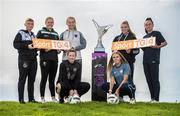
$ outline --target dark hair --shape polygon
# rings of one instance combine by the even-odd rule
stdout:
[[[76,56],[77,54],[74,48],[71,48],[71,49],[67,51],[67,55],[69,55],[70,52],[74,52]]]
[[[153,18],[148,17],[148,19],[147,17],[145,21],[149,21],[152,22],[153,26],[154,24],[154,23],[152,19]],[[146,35],[148,33],[146,29],[145,28]]]

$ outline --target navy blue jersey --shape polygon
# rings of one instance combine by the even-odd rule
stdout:
[[[35,49],[29,49],[28,46],[30,44],[32,44],[32,39],[36,37],[35,36],[33,32],[28,32],[27,30],[23,30],[23,29],[21,30],[17,33],[13,42],[13,44],[14,48],[18,50],[19,56],[19,58],[25,60],[29,60],[36,59],[37,54],[37,50]]]
[[[143,63],[160,63],[160,49],[148,47],[144,48],[141,49],[144,51],[143,58]],[[161,45],[161,43],[166,41],[162,35],[159,31],[154,31],[148,34],[143,37],[145,39],[151,37],[156,37],[156,43],[157,45]]]

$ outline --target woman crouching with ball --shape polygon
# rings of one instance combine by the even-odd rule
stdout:
[[[130,77],[130,67],[123,55],[120,52],[116,51],[114,52],[113,52],[108,65],[108,71],[110,74],[110,82],[106,83],[103,84],[102,89],[106,92],[110,94],[108,95],[115,94],[118,98],[119,96],[120,102],[123,97],[123,96],[128,95],[130,98],[130,104],[135,104],[135,88],[133,88],[132,83],[132,81]]]

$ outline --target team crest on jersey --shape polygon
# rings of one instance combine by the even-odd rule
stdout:
[[[121,69],[120,71],[121,75],[123,73],[123,69]]]
[[[77,68],[73,68],[73,71],[76,72],[77,70]]]
[[[46,66],[47,62],[44,61],[43,64],[44,68]]]
[[[78,35],[77,34],[74,35],[77,39]]]
[[[28,65],[25,61],[23,64],[23,68],[27,68],[28,66]]]

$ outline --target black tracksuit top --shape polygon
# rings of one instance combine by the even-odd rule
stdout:
[[[73,63],[71,63],[67,60],[65,61],[60,64],[59,73],[59,77],[57,83],[61,82],[59,83],[64,82],[66,84],[69,89],[77,89],[77,87],[81,80],[81,65],[77,62],[76,61]]]
[[[45,27],[42,28],[42,29],[38,31],[37,36],[37,38],[44,39],[59,40],[59,37],[57,32],[53,29],[50,31]],[[51,60],[58,61],[58,54],[57,50],[51,50],[47,52],[46,53],[44,49],[41,49],[40,52],[40,59],[43,60]]]
[[[13,42],[13,44],[14,48],[18,50],[19,55],[19,59],[26,60],[32,60],[36,59],[37,54],[37,50],[35,49],[29,49],[28,46],[30,44],[32,44],[32,38],[35,38],[35,36],[33,32],[30,32],[30,34],[27,30],[23,30],[23,29],[21,30],[17,33]]]
[[[127,50],[119,50],[120,53],[125,57],[129,64],[130,63],[134,63],[135,61],[135,57],[138,53],[139,55],[139,49],[131,49],[131,51],[129,55],[126,51]],[[135,40],[136,38],[133,33],[128,32],[130,33],[127,35],[127,38],[126,35],[122,34],[122,33],[114,38],[113,42],[123,41],[128,40]]]

